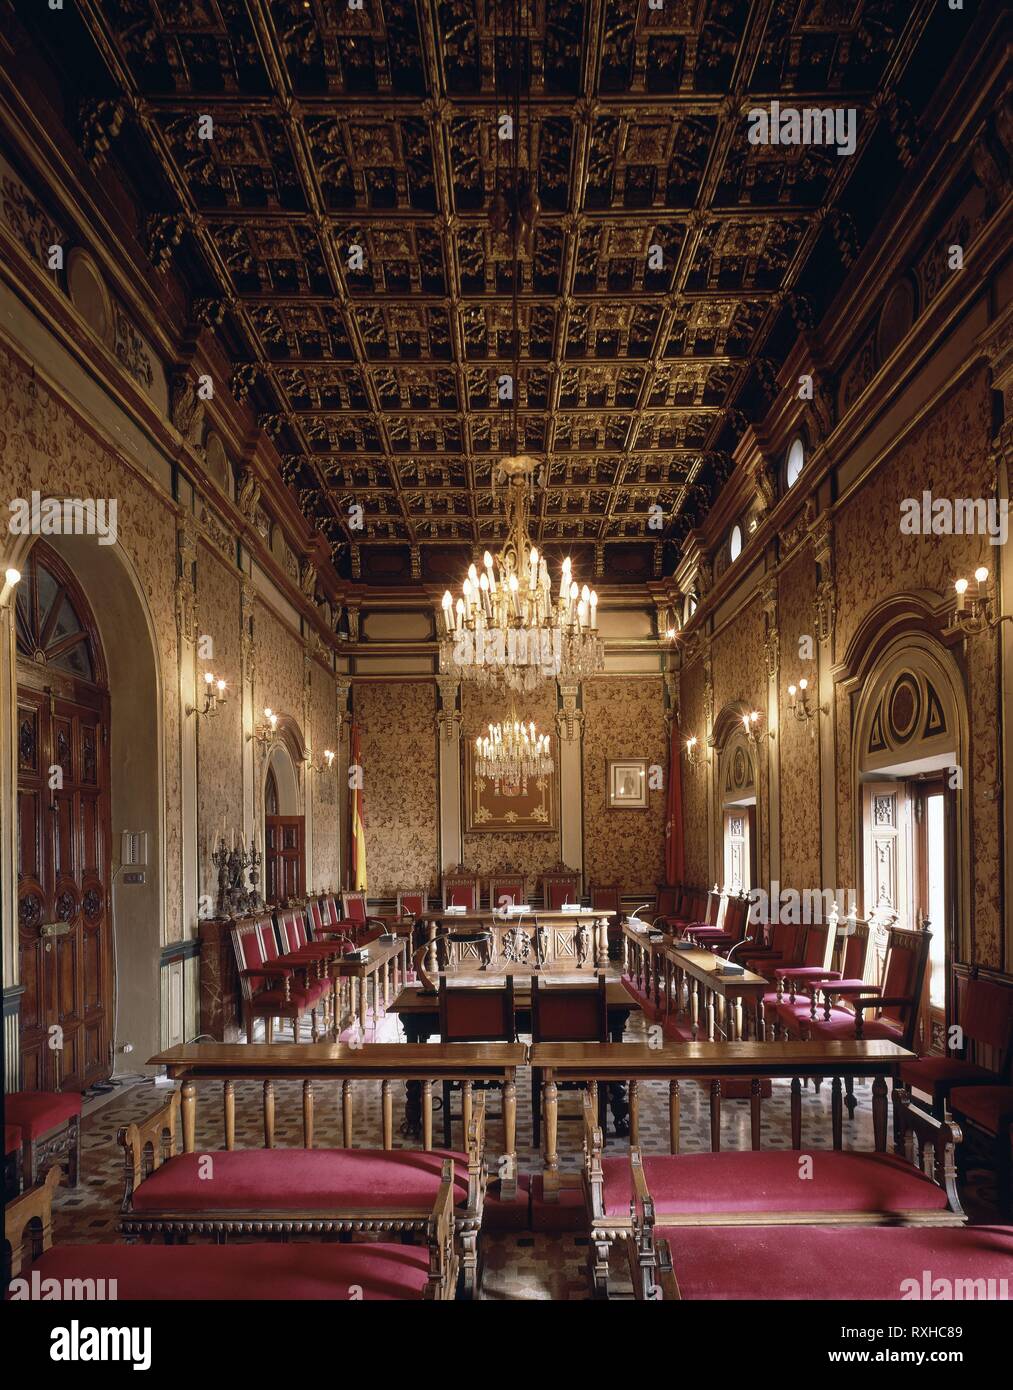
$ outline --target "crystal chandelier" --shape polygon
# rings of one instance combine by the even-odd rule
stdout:
[[[517,720],[512,710],[511,717],[503,723],[489,724],[487,736],[478,736],[475,741],[475,774],[477,778],[492,780],[498,795],[503,787],[517,788],[522,796],[527,793],[528,780],[546,776],[553,771],[549,734],[539,734],[533,721],[526,724]]]
[[[497,557],[485,551],[482,573],[473,562],[456,601],[449,590],[443,595],[440,646],[440,672],[462,679],[528,693],[546,679],[580,680],[604,669],[603,646],[598,636],[597,595],[575,581],[569,557],[563,560],[557,588],[550,579],[546,560],[531,543],[528,524],[536,460],[524,452],[519,416],[521,323],[519,300],[523,260],[531,258],[539,208],[534,167],[534,121],[529,104],[522,122],[521,77],[530,11],[517,2],[511,12],[511,91],[497,94],[497,107],[510,116],[512,138],[494,142],[492,229],[495,238],[510,238],[511,284],[511,373],[501,378],[510,403],[510,455],[500,459],[492,484],[505,483],[506,541]],[[508,157],[504,165],[499,165],[501,143]],[[492,6],[493,26],[498,22],[499,6]],[[527,150],[522,168],[521,145]],[[494,63],[497,84],[501,69]]]
[[[530,692],[543,680],[560,677],[577,681],[604,669],[604,649],[598,634],[597,594],[574,580],[569,556],[563,560],[557,588],[554,593],[546,560],[531,542],[528,531],[529,487],[537,462],[527,454],[501,459],[498,474],[509,483],[506,498],[507,538],[498,556],[485,552],[482,572],[472,563],[456,603],[449,589],[443,594],[440,672],[483,684]]]

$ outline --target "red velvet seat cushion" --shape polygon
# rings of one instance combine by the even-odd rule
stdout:
[[[925,1270],[932,1280],[975,1281],[965,1286],[981,1297],[988,1287],[978,1281],[1008,1279],[1013,1265],[1013,1228],[1007,1227],[778,1227],[656,1227],[656,1237],[669,1240],[677,1280],[683,1300],[855,1300],[895,1301],[913,1293],[912,1279],[921,1288]]]
[[[886,1215],[912,1211],[943,1211],[947,1208],[946,1192],[907,1161],[888,1154],[839,1152],[823,1150],[726,1152],[643,1157],[645,1175],[658,1216],[752,1213],[764,1218],[778,1212],[839,1213],[873,1212]],[[603,1159],[605,1213],[627,1215],[632,1194],[629,1158]],[[801,1180],[799,1160],[804,1154],[812,1158],[812,1179]]]
[[[1013,1086],[975,1086],[954,1088],[950,1095],[950,1103],[955,1113],[962,1115],[994,1134],[998,1134],[1000,1126],[1004,1124],[1013,1124]]]
[[[428,1247],[380,1243],[342,1245],[295,1243],[285,1244],[204,1246],[72,1245],[52,1248],[24,1271],[27,1277],[36,1269],[41,1278],[72,1279],[115,1279],[117,1300],[292,1300],[348,1300],[351,1286],[358,1285],[365,1300],[411,1300],[421,1298],[428,1281],[429,1255]]]
[[[903,1082],[931,1094],[938,1087],[945,1090],[955,1085],[965,1085],[981,1083],[996,1083],[995,1073],[977,1065],[960,1059],[941,1056],[928,1056],[901,1063],[900,1076]]]
[[[283,988],[259,990],[253,995],[253,1003],[259,1007],[272,1006],[282,1009],[287,1005],[297,1007],[301,1010],[314,1007],[323,994],[331,988],[329,982],[319,981],[311,983],[308,991],[292,984],[287,1002]]]
[[[20,1149],[23,1143],[23,1131],[19,1125],[4,1124],[4,1152],[5,1156]]]
[[[828,1021],[822,1018],[818,1008],[818,1016],[811,1029],[813,1040],[828,1039],[854,1039],[856,1035],[855,1015],[842,1011],[832,1011],[832,1018]],[[862,1029],[862,1039],[891,1041],[899,1044],[903,1041],[904,1030],[903,1025],[886,1018],[876,1020],[866,1016]]]
[[[21,1091],[9,1094],[5,1098],[5,1121],[21,1127],[25,1140],[34,1139],[60,1126],[65,1125],[74,1117],[79,1117],[81,1112],[81,1094],[74,1092]]]
[[[145,1179],[133,1194],[133,1209],[139,1213],[150,1211],[341,1211],[367,1208],[400,1209],[431,1207],[440,1186],[443,1157],[455,1159],[455,1202],[465,1202],[468,1190],[467,1159],[463,1153],[359,1149],[306,1150],[292,1149],[218,1151],[176,1155]],[[201,1176],[202,1161],[212,1158],[212,1177]]]

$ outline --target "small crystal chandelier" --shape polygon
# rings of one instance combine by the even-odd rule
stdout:
[[[455,604],[451,591],[443,593],[440,672],[483,684],[530,692],[543,680],[560,677],[579,681],[604,669],[604,649],[598,634],[597,593],[576,584],[569,556],[563,560],[555,597],[545,557],[541,556],[528,535],[529,485],[537,463],[531,456],[523,455],[501,459],[498,474],[509,482],[505,504],[508,532],[503,548],[495,558],[486,550],[481,574],[472,563]]]
[[[496,794],[500,794],[503,787],[518,788],[521,795],[527,794],[528,780],[544,777],[553,771],[549,734],[539,734],[533,721],[526,724],[517,720],[512,710],[511,717],[503,723],[489,724],[487,736],[478,736],[475,741],[475,777],[491,780],[495,783]]]

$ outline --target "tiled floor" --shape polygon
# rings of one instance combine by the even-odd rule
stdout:
[[[56,1200],[55,1239],[62,1243],[115,1240],[123,1182],[122,1152],[116,1142],[117,1129],[154,1111],[168,1093],[149,1082],[122,1088],[112,1099],[84,1114],[82,1181],[77,1191],[61,1187]],[[483,1235],[483,1297],[490,1300],[586,1298],[589,1292],[585,1271],[586,1243],[581,1235],[525,1231]],[[664,1083],[641,1085],[641,1145],[645,1152],[668,1152],[668,1086]],[[685,1153],[709,1149],[708,1098],[698,1086],[683,1086],[681,1144]],[[261,1091],[257,1082],[236,1083],[237,1148],[262,1144]],[[789,1148],[789,1083],[774,1082],[773,1095],[762,1103],[762,1140],[764,1147]],[[819,1096],[809,1087],[803,1101],[803,1143],[810,1148],[830,1147],[830,1085],[825,1083]],[[212,1151],[224,1144],[219,1086],[210,1082],[198,1089],[198,1146]],[[277,1144],[296,1146],[301,1143],[301,1091],[299,1082],[277,1083]],[[356,1144],[379,1143],[379,1083],[356,1083]],[[563,1093],[560,1110],[574,1117],[559,1124],[562,1168],[575,1174],[579,1168],[581,1132],[577,1093]],[[530,1084],[526,1069],[518,1083],[518,1136],[520,1173],[537,1174],[542,1166],[531,1146]],[[340,1145],[339,1098],[316,1084],[316,1146]],[[993,1175],[972,1170],[965,1199],[972,1221],[995,1220]],[[724,1101],[721,1146],[736,1149],[749,1146],[749,1109],[747,1101]],[[845,1122],[845,1147],[872,1148],[870,1086],[859,1084],[856,1118]],[[368,1031],[367,1041],[394,1041],[398,1036],[397,1020],[389,1015]],[[646,1025],[642,1015],[632,1015],[627,1037],[638,1038]],[[498,1119],[489,1120],[489,1145],[496,1147],[501,1133]],[[628,1152],[628,1141],[610,1138],[611,1153]],[[615,1291],[623,1289],[622,1269],[616,1268]],[[489,1097],[490,1112],[500,1113],[495,1092]],[[410,1148],[411,1141],[396,1136],[395,1142]]]

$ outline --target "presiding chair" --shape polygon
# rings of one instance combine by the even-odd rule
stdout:
[[[544,906],[547,911],[558,911],[566,904],[576,904],[580,902],[580,874],[561,863],[555,868],[542,876]]]
[[[479,912],[480,902],[480,883],[479,876],[461,865],[443,874],[443,908],[454,907],[462,907],[469,913]]]
[[[442,1043],[504,1042],[511,1043],[516,1041],[513,976],[507,974],[501,986],[449,984],[445,974],[440,976],[439,997],[439,1032]],[[452,1139],[451,1092],[455,1083],[444,1081],[443,1088],[444,1143],[449,1149]],[[465,1093],[463,1120],[466,1135],[470,1121],[470,1091]]]
[[[550,984],[533,975],[531,981],[531,1035],[533,1044],[555,1042],[609,1042],[606,975],[599,974],[595,983],[565,984]],[[540,1146],[541,1117],[542,1069],[533,1067],[531,1071],[533,1145],[536,1149]],[[598,1122],[604,1128],[605,1104],[605,1083],[598,1083]],[[561,1083],[577,1087],[580,1083]]]

